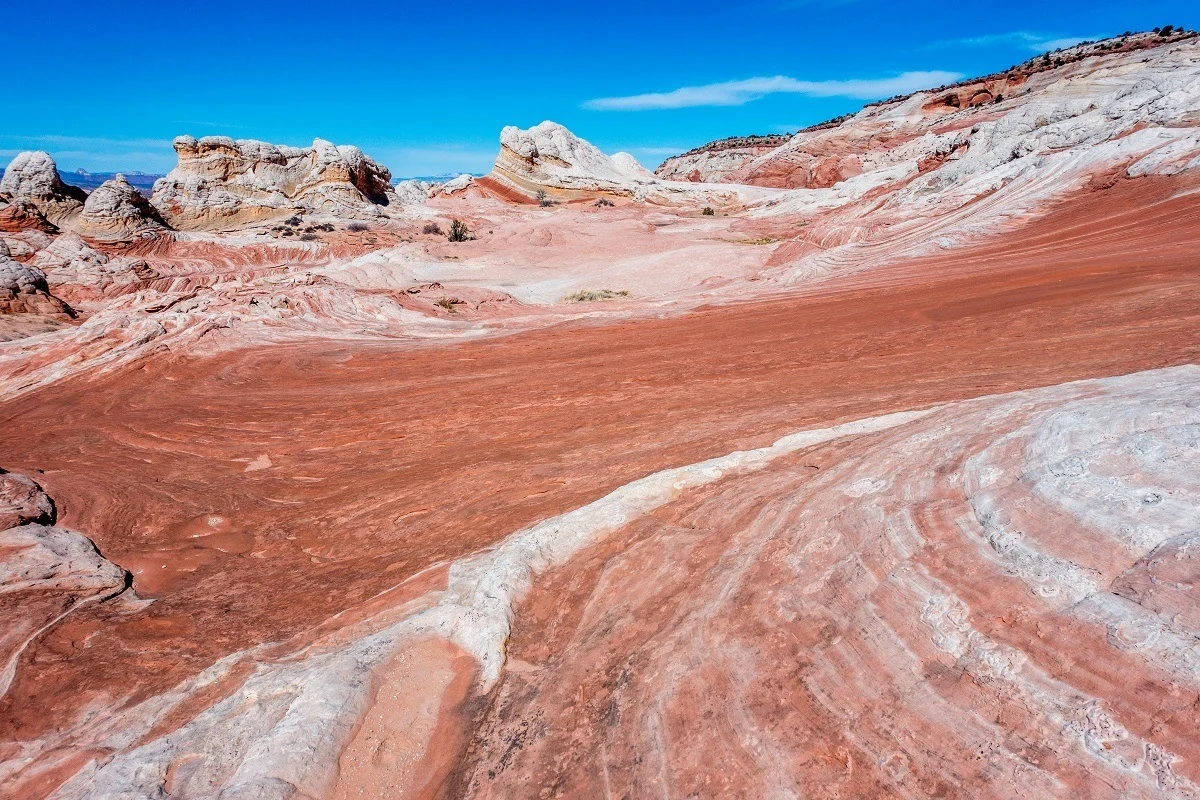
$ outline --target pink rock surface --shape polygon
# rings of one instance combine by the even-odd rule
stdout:
[[[350,147],[277,148],[256,142],[182,140],[180,170],[154,194],[179,231],[153,225],[119,184],[58,227],[30,199],[0,197],[0,246],[13,297],[71,303],[78,316],[26,305],[0,318],[0,451],[15,473],[0,473],[0,657],[0,795],[24,798],[588,796],[1192,797],[1197,781],[1195,655],[1196,366],[1200,353],[1198,66],[1191,36],[1088,45],[1059,65],[890,101],[772,149],[760,175],[788,188],[662,180],[552,124],[507,132],[492,176],[388,193],[384,169]],[[469,235],[453,242],[444,234],[457,219]]]

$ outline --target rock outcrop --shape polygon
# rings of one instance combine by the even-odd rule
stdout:
[[[71,303],[97,298],[127,287],[139,284],[153,275],[143,259],[132,256],[110,256],[92,247],[76,233],[64,233],[46,247],[35,254],[29,265],[43,271],[51,293]]]
[[[119,595],[130,585],[127,572],[101,555],[92,541],[76,531],[54,526],[55,516],[54,504],[37,483],[25,476],[0,470],[0,610],[6,623],[0,627],[0,697],[5,694],[13,681],[20,655],[47,626],[61,620],[75,609]]]
[[[150,201],[172,227],[183,230],[226,228],[303,213],[350,219],[367,219],[381,216],[385,208],[397,201],[388,170],[352,146],[336,146],[318,138],[310,148],[285,147],[252,140],[235,140],[225,137],[206,137],[199,140],[184,135],[173,142],[180,161],[174,170],[157,182]]]
[[[798,458],[779,457],[779,449],[805,435],[779,440],[751,465],[731,468],[718,459],[696,466],[724,477],[648,514],[644,503],[619,532],[604,531],[598,546],[533,589],[516,620],[506,655],[514,665],[490,697],[469,761],[464,797],[518,798],[532,786],[555,785],[564,797],[587,795],[603,774],[612,796],[749,797],[1193,798],[1199,794],[1195,726],[1200,609],[1193,586],[1200,580],[1199,367],[1185,367],[965,401],[881,432],[847,435],[822,447],[811,439]]]
[[[127,181],[123,175],[119,174],[114,178],[103,183],[89,195],[79,215],[71,225],[75,232],[87,238],[109,240],[128,240],[143,234],[164,230],[165,225],[159,213],[140,192]]]
[[[0,313],[70,314],[71,310],[67,305],[50,294],[45,273],[36,267],[20,263],[12,259],[7,246],[0,242]]]
[[[1005,72],[870,105],[859,113],[806,129],[774,148],[772,140],[717,142],[666,161],[655,171],[660,177],[785,188],[825,189],[857,179],[858,193],[875,191],[885,182],[901,187],[902,181],[931,172],[913,190],[927,194],[932,181],[940,190],[953,182],[993,186],[1008,180],[1022,167],[1040,168],[1037,160],[1073,148],[1089,151],[1107,141],[1117,157],[1154,149],[1159,131],[1168,139],[1188,137],[1200,91],[1200,71],[1196,67],[1196,35],[1179,32],[1171,35],[1137,34],[1082,45],[1030,60]],[[1115,143],[1147,126],[1156,133],[1141,131],[1133,142]]]
[[[27,476],[0,469],[0,531],[30,523],[50,524],[54,521],[55,509],[53,502],[37,483]]]
[[[668,159],[653,172],[663,179],[696,182],[721,182],[728,176],[752,161],[771,152],[792,139],[788,134],[734,137],[715,141]]]
[[[13,198],[7,202],[0,196],[0,232],[15,233],[26,231],[36,231],[44,233],[57,233],[59,229],[44,216],[36,205],[28,197]]]
[[[24,199],[32,203],[47,220],[60,226],[74,218],[82,209],[86,196],[82,189],[63,183],[52,156],[42,151],[27,151],[18,154],[9,164],[0,180],[0,196],[10,201]]]
[[[633,195],[639,183],[654,183],[654,175],[646,170],[629,153],[618,153],[611,157],[557,123],[546,121],[525,131],[513,126],[503,128],[500,139],[501,147],[494,168],[485,179],[526,197],[535,197],[541,192],[564,198],[581,197],[598,194]]]

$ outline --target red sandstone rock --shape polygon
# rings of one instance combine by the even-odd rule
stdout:
[[[619,795],[741,796],[1188,797],[1197,782],[1195,652],[1196,367],[1200,352],[1197,181],[1189,41],[1131,58],[1102,56],[1023,76],[1021,87],[1078,95],[1056,111],[1005,94],[1016,83],[952,86],[803,136],[805,148],[770,167],[808,189],[685,186],[640,175],[621,197],[583,165],[624,173],[560,131],[506,137],[526,187],[491,176],[429,199],[409,186],[412,209],[363,224],[251,222],[292,202],[225,219],[239,230],[102,240],[15,225],[0,241],[82,313],[48,328],[1,319],[0,375],[0,452],[55,495],[65,527],[36,483],[0,473],[0,568],[0,660],[0,794],[17,797],[351,797]],[[522,201],[541,180],[588,199],[546,207]],[[463,220],[475,238],[454,243],[423,225]],[[1108,72],[1105,114],[1091,112],[1100,62]],[[218,141],[214,161],[235,157]]]

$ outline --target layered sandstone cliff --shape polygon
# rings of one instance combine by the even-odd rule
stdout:
[[[180,161],[174,170],[157,182],[150,201],[172,227],[184,230],[225,228],[302,213],[350,219],[378,218],[397,198],[390,185],[391,173],[354,146],[336,146],[319,138],[308,148],[277,146],[258,141],[213,137],[195,139],[184,135],[173,142]]]

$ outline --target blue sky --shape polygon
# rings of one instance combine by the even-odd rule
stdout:
[[[628,149],[652,169],[666,156],[727,135],[789,131],[859,108],[864,101],[943,82],[948,76],[993,72],[1070,41],[1168,25],[1200,26],[1200,4],[1170,0],[1038,0],[977,0],[969,4],[844,0],[540,3],[271,2],[209,3],[38,0],[12,3],[4,10],[6,62],[24,76],[10,85],[0,117],[0,164],[22,149],[46,149],[64,169],[167,171],[175,161],[169,142],[175,135],[226,135],[302,146],[317,137],[360,146],[401,176],[489,169],[501,127],[556,120],[609,152]]]

